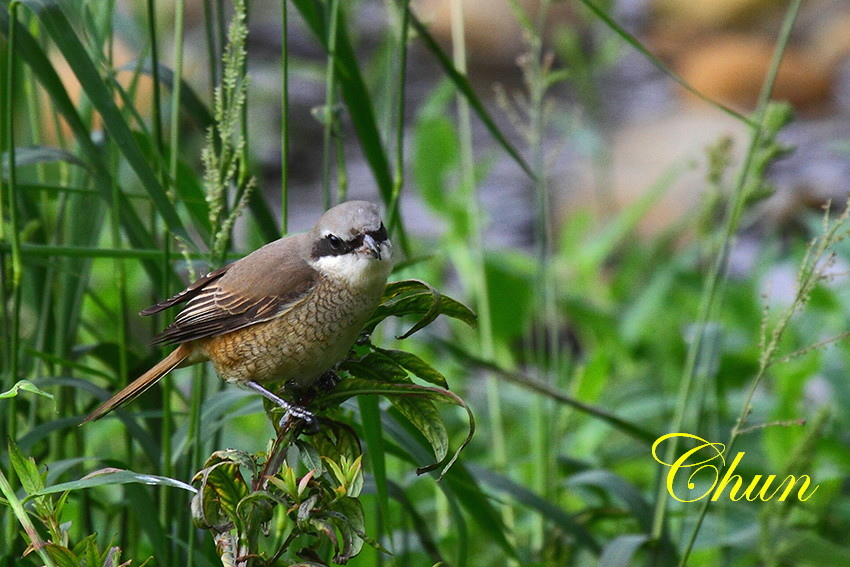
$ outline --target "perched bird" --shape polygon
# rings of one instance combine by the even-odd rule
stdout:
[[[144,317],[181,303],[188,302],[171,324],[151,341],[153,345],[178,344],[177,348],[161,361],[94,410],[82,423],[98,419],[147,390],[173,369],[210,360],[220,378],[256,390],[295,416],[309,421],[313,417],[309,412],[282,399],[261,386],[266,383],[291,383],[300,389],[309,386],[345,356],[376,307],[385,287],[392,263],[392,246],[376,205],[362,201],[349,201],[328,210],[309,232],[291,235],[268,244],[241,259],[207,274],[174,296],[140,312]]]

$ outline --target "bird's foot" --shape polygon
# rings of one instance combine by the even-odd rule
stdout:
[[[317,432],[319,423],[316,415],[303,406],[292,403],[283,399],[254,381],[247,381],[243,384],[256,391],[281,408],[285,411],[284,415],[279,423],[280,428],[288,426],[293,419],[300,420],[305,431],[309,434]]]
[[[300,428],[308,435],[313,435],[319,432],[319,422],[317,416],[302,406],[293,404],[289,404],[284,414],[279,423],[279,429],[283,430],[291,424],[295,420],[300,421]]]

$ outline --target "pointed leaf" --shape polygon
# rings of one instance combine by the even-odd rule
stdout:
[[[433,401],[426,399],[393,396],[388,399],[410,423],[427,439],[430,444],[437,463],[441,463],[448,453],[448,433]]]
[[[107,485],[126,484],[139,484],[165,486],[178,488],[196,493],[196,489],[190,485],[176,479],[161,476],[137,473],[128,470],[114,469],[105,469],[90,474],[79,480],[62,483],[46,487],[34,494],[36,496]]]
[[[431,445],[435,455],[443,454],[443,442],[440,438],[445,432],[442,420],[436,412],[425,405],[398,403],[400,399],[421,398],[430,402],[448,403],[459,406],[466,410],[469,423],[469,432],[467,437],[451,457],[444,463],[439,461],[430,465],[417,469],[417,473],[421,474],[435,469],[444,464],[440,478],[450,469],[465,446],[470,442],[475,430],[475,419],[470,409],[462,399],[452,392],[439,388],[406,383],[390,383],[356,377],[355,372],[359,372],[363,375],[370,375],[368,369],[364,367],[358,370],[352,368],[352,376],[341,381],[333,391],[317,399],[316,403],[322,405],[338,404],[351,397],[360,395],[375,394],[387,397],[423,435]],[[428,422],[433,418],[439,425]]]
[[[40,389],[31,382],[27,380],[19,380],[12,388],[5,392],[0,393],[0,399],[16,397],[21,390],[52,399],[55,408],[55,399],[53,395]]]
[[[400,317],[406,315],[421,315],[420,320],[410,329],[398,338],[403,339],[431,323],[438,315],[443,314],[460,320],[472,326],[476,325],[477,317],[474,312],[459,302],[449,297],[442,295],[436,288],[420,280],[405,280],[388,284],[380,303],[374,314],[364,328],[364,332],[371,333],[377,324],[389,316]]]
[[[10,462],[18,477],[25,492],[30,496],[37,493],[44,488],[44,479],[32,457],[26,457],[15,443],[10,438],[8,444],[9,458]]]
[[[603,565],[613,567],[628,567],[635,564],[635,555],[639,549],[651,539],[651,536],[647,534],[629,534],[618,536],[606,544],[599,559],[599,565]]]
[[[240,501],[249,494],[249,489],[241,473],[239,463],[224,460],[200,471],[192,481],[201,480],[197,495],[193,500],[193,515],[197,524],[208,529],[224,529],[231,524],[236,526],[240,532],[244,526],[242,518],[238,513],[238,506]]]
[[[342,545],[333,562],[342,564],[358,554],[363,546],[364,541],[360,534],[365,534],[365,520],[361,502],[355,498],[343,497],[336,501],[333,508],[334,513],[329,515],[340,534],[342,538]]]
[[[56,567],[80,567],[80,560],[72,551],[65,547],[56,544],[52,542],[47,542],[44,549],[53,561]]]
[[[85,162],[69,152],[59,148],[46,146],[27,146],[25,147],[17,147],[14,152],[15,162],[15,167],[19,167],[27,165],[56,162],[62,162],[86,168],[89,167]],[[3,175],[5,178],[8,174],[8,152],[2,152],[2,161]]]
[[[448,389],[448,385],[445,376],[415,354],[400,350],[388,350],[376,348],[376,351],[391,359],[413,375],[419,378],[442,388]]]

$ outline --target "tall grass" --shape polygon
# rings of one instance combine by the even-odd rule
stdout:
[[[606,64],[574,41],[556,64],[546,38],[548,0],[534,16],[510,0],[527,44],[513,108],[497,107],[472,84],[461,0],[453,0],[453,46],[443,48],[406,1],[383,3],[387,34],[373,51],[363,50],[354,23],[362,2],[295,0],[281,4],[280,187],[258,185],[261,148],[247,127],[252,112],[270,112],[253,95],[247,32],[260,5],[205,1],[202,49],[187,45],[183,2],[174,3],[174,29],[165,26],[164,5],[149,1],[128,16],[121,2],[3,1],[0,118],[3,175],[0,196],[1,391],[0,562],[10,565],[100,565],[104,564],[199,565],[236,564],[239,556],[316,565],[349,558],[354,565],[633,565],[837,565],[850,561],[846,533],[847,417],[840,409],[850,395],[845,379],[850,357],[843,338],[850,299],[834,281],[848,257],[846,214],[808,222],[812,243],[766,244],[751,275],[735,279],[726,272],[729,252],[748,207],[765,191],[765,167],[782,153],[774,138],[790,117],[770,100],[770,88],[801,2],[791,1],[758,109],[749,117],[728,111],[750,127],[750,145],[723,206],[725,222],[714,229],[686,226],[698,239],[635,239],[636,224],[655,194],[606,220],[575,210],[558,235],[552,225],[547,142],[571,142],[552,117],[568,110],[554,88],[573,87],[589,118],[599,117],[594,79]],[[175,291],[192,276],[289,231],[291,151],[304,140],[292,117],[290,78],[315,79],[324,95],[314,108],[321,140],[315,199],[327,206],[347,197],[351,154],[366,164],[402,260],[392,279],[417,278],[392,286],[369,329],[374,335],[342,369],[347,378],[318,400],[326,417],[339,422],[312,438],[272,427],[256,397],[221,383],[207,369],[184,370],[109,419],[77,429],[80,416],[158,359],[145,343],[166,321],[140,322],[134,312]],[[747,453],[740,474],[810,475],[820,488],[806,502],[678,502],[667,492],[664,468],[651,457],[656,437],[681,430]],[[505,155],[533,188],[535,228],[533,252],[490,248],[479,186],[486,172],[476,155]],[[786,309],[765,308],[760,283],[777,265],[800,264],[799,289]],[[418,56],[433,59],[440,76],[426,100],[416,108],[406,96],[414,41]],[[605,10],[585,0],[583,18],[620,47],[652,54]],[[409,232],[399,204],[407,198],[421,200],[448,230],[432,240]],[[403,340],[395,338],[441,314],[472,323],[470,312],[435,289],[457,292],[479,315],[476,329],[452,322]],[[288,49],[296,24],[325,55],[305,63]],[[134,61],[120,67],[113,57],[126,25],[136,34]],[[454,463],[470,429],[463,399],[479,423],[476,437]],[[205,56],[208,79],[192,84],[186,75]],[[501,129],[495,112],[513,115],[522,135]],[[804,384],[831,392],[809,407]],[[489,139],[482,149],[472,129],[479,124]],[[686,447],[666,444],[667,463]]]

